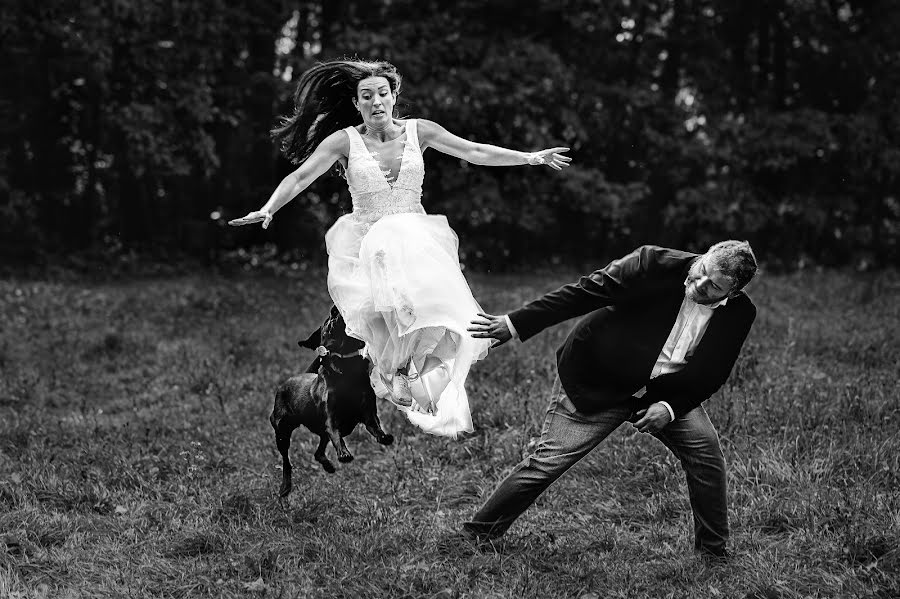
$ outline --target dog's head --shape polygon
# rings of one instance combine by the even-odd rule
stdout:
[[[298,342],[298,345],[317,351],[322,358],[323,364],[333,364],[335,360],[358,357],[365,343],[346,334],[346,324],[337,308],[333,306],[330,314],[321,327],[315,331],[306,339]]]

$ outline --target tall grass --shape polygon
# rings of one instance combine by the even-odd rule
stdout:
[[[900,479],[898,372],[900,364],[900,276],[823,272],[764,278],[750,290],[761,312],[729,384],[706,404],[721,436],[728,463],[733,561],[712,567],[692,554],[692,529],[683,476],[677,462],[660,444],[624,426],[553,486],[494,547],[478,548],[452,534],[521,456],[540,427],[554,372],[554,350],[569,328],[564,324],[524,344],[509,343],[474,368],[468,381],[477,433],[456,442],[419,433],[388,405],[379,406],[386,429],[398,437],[393,447],[380,447],[361,429],[347,440],[356,461],[327,476],[312,459],[316,440],[302,428],[294,433],[295,490],[287,500],[276,499],[280,464],[267,419],[277,381],[306,367],[312,356],[295,346],[328,312],[323,273],[307,273],[301,278],[202,275],[100,282],[8,279],[0,282],[0,597],[599,597],[884,598],[900,596]],[[574,277],[577,272],[543,276],[472,276],[471,284],[486,311],[503,312]]]

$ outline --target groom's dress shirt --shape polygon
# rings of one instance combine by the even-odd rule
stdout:
[[[704,305],[694,302],[686,294],[675,322],[663,347],[657,359],[650,377],[652,379],[664,374],[674,373],[685,366],[688,359],[694,352],[708,326],[716,307],[727,305],[727,297],[713,304]]]
[[[661,375],[674,373],[683,368],[698,345],[716,308],[727,303],[727,297],[716,303],[707,305],[698,304],[685,295],[675,322],[657,359],[650,376],[651,380]],[[518,339],[518,334],[507,314],[503,316],[513,338]],[[659,403],[665,407],[670,416],[670,421],[675,419],[675,415],[670,403],[660,399]],[[638,398],[643,397],[646,392],[645,386],[633,395]],[[686,279],[685,286],[689,283]]]
[[[625,403],[638,410],[664,400],[677,418],[698,406],[723,385],[732,369],[756,315],[756,308],[744,291],[738,292],[716,306],[700,306],[686,300],[684,282],[698,254],[654,246],[642,246],[631,253],[588,275],[530,302],[507,315],[506,321],[511,333],[524,342],[546,328],[575,317],[584,316],[571,330],[557,352],[557,370],[564,389],[576,408],[588,413]]]
[[[698,345],[716,308],[727,303],[727,297],[718,302],[708,305],[698,304],[685,295],[674,325],[657,359],[650,377],[651,380],[661,375],[674,373],[682,369]],[[671,422],[675,419],[674,411],[667,401],[661,400],[657,403],[662,404],[669,413]],[[645,386],[634,395],[639,398],[643,397],[646,392]],[[686,279],[685,285],[689,284]]]

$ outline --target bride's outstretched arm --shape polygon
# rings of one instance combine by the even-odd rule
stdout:
[[[439,124],[425,119],[419,119],[418,124],[419,139],[423,150],[430,146],[441,152],[467,161],[474,164],[489,166],[546,165],[557,170],[561,170],[569,165],[571,158],[562,154],[570,149],[566,147],[556,147],[534,152],[524,152],[487,144],[473,142],[452,134]]]
[[[277,187],[269,199],[260,210],[254,211],[241,218],[229,221],[230,225],[237,226],[261,222],[263,228],[267,228],[272,219],[274,213],[303,191],[330,168],[339,158],[348,154],[349,150],[349,141],[346,134],[342,131],[337,131],[324,139],[307,159],[294,171],[285,177]]]

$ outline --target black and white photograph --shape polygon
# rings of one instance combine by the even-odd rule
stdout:
[[[9,0],[0,14],[0,599],[186,598],[613,599],[893,599],[900,593],[900,2],[880,0]]]

